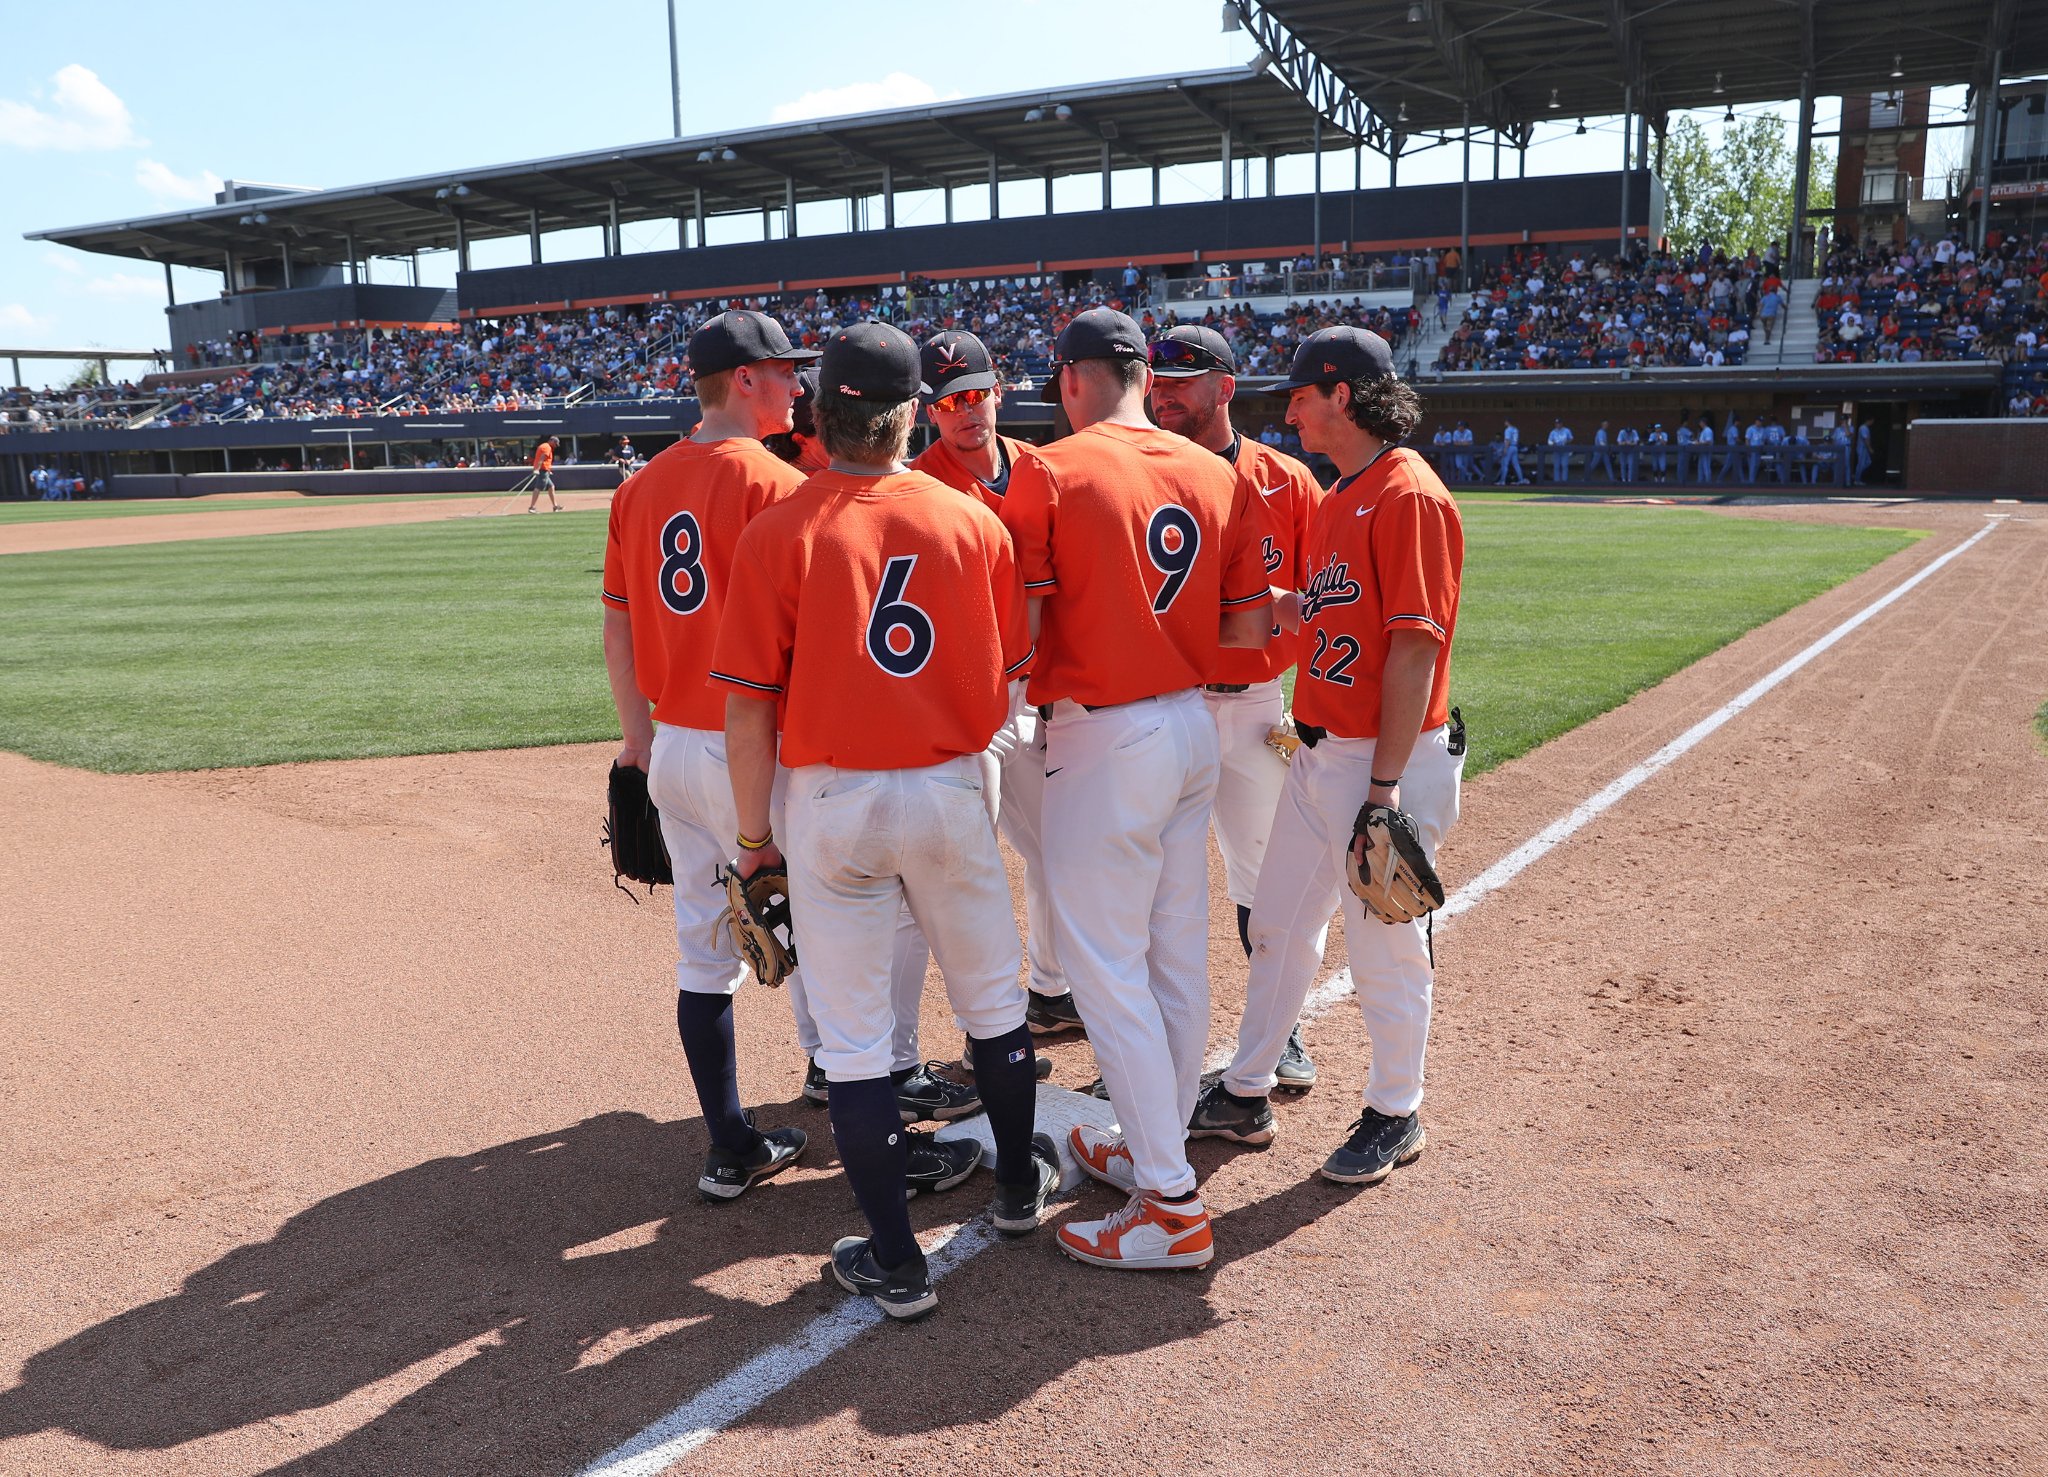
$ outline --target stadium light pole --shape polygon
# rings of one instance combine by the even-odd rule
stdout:
[[[673,137],[680,139],[682,134],[681,117],[679,54],[675,0],[667,0],[668,39],[671,79],[671,93],[673,128]]]

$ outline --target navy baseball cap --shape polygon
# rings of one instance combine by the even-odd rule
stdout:
[[[748,364],[770,360],[804,361],[819,358],[818,351],[793,347],[783,326],[773,318],[753,310],[729,310],[708,320],[691,338],[686,356],[693,374],[700,377],[720,373]]]
[[[918,347],[906,334],[891,325],[867,320],[839,331],[828,340],[819,363],[820,386],[838,394],[878,405],[891,405],[914,399],[926,393]]]
[[[1149,361],[1155,377],[1173,379],[1190,378],[1213,372],[1236,375],[1237,367],[1234,354],[1225,338],[1216,330],[1198,325],[1181,325],[1169,330],[1149,346]]]
[[[998,380],[990,355],[980,340],[971,333],[950,330],[935,335],[924,344],[921,353],[921,376],[926,385],[925,400],[929,402],[960,391],[995,388]]]
[[[792,405],[792,432],[808,437],[816,438],[815,407],[819,382],[819,373],[815,364],[810,364],[798,372],[797,379],[798,389]]]
[[[1060,333],[1055,343],[1051,373],[1040,393],[1043,402],[1056,404],[1060,402],[1059,372],[1064,365],[1092,359],[1133,359],[1143,362],[1147,356],[1147,345],[1142,331],[1134,320],[1125,314],[1109,308],[1093,308],[1076,315]]]
[[[1267,393],[1285,395],[1307,385],[1332,385],[1366,379],[1383,379],[1395,376],[1391,349],[1385,340],[1371,331],[1346,325],[1322,329],[1303,341],[1294,356],[1287,380],[1268,388]]]

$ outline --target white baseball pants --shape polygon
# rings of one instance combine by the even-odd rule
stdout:
[[[1368,916],[1347,884],[1347,858],[1356,817],[1370,789],[1374,741],[1327,738],[1314,748],[1302,747],[1289,767],[1250,916],[1251,970],[1237,1050],[1222,1079],[1232,1093],[1264,1097],[1275,1085],[1277,1064],[1320,966],[1331,913],[1342,902],[1349,966],[1373,1051],[1363,1098],[1367,1107],[1394,1117],[1415,1111],[1422,1099],[1433,973],[1425,921],[1390,926]],[[1458,814],[1463,757],[1450,755],[1446,727],[1422,733],[1398,787],[1399,807],[1412,817],[1431,861]]]
[[[894,1064],[897,1008],[892,983],[900,916],[906,904],[937,959],[958,1024],[971,1036],[985,1039],[1012,1031],[1024,1021],[1025,995],[1017,979],[1022,950],[988,800],[985,757],[974,754],[918,769],[858,771],[813,764],[790,772],[784,807],[792,908],[799,954],[806,962],[807,994],[821,1040],[816,1059],[831,1082],[882,1078]]]
[[[1056,705],[1049,726],[1042,833],[1056,948],[1132,1155],[1137,1185],[1168,1196],[1188,1192],[1197,1182],[1184,1150],[1186,1125],[1198,1094],[1209,1018],[1207,833],[1220,770],[1215,723],[1196,692],[1184,691],[1091,712],[1068,700]]]
[[[1221,768],[1213,815],[1213,827],[1225,865],[1227,892],[1234,905],[1250,907],[1288,765],[1265,741],[1268,733],[1285,719],[1285,697],[1278,678],[1251,685],[1244,693],[1216,693],[1205,689],[1202,696],[1217,724]]]

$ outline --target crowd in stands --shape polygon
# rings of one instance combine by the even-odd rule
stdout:
[[[1449,336],[1436,357],[1435,367],[1442,371],[1741,366],[1755,342],[1769,344],[1781,326],[1789,297],[1774,254],[1735,257],[1706,249],[1686,254],[1639,250],[1628,257],[1605,257],[1575,249],[1552,251],[1535,245],[1514,247],[1497,263],[1479,266],[1469,304],[1451,327],[1451,283],[1440,277],[1436,298],[1436,317]]]
[[[1908,363],[1991,358],[2005,364],[2005,404],[2009,415],[2048,415],[2048,236],[2006,235],[1989,245],[1981,258],[1966,241],[1954,234],[1931,242],[1915,237],[1904,244],[1835,249],[1823,263],[1815,305],[1819,332],[1816,361]]]

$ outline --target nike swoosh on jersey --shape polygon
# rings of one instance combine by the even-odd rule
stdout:
[[[1279,484],[1269,488],[1259,488],[1260,496],[1269,498],[1279,491],[1283,490],[1286,484]]]
[[[1372,511],[1375,505],[1354,509],[1354,517],[1361,517]]]

